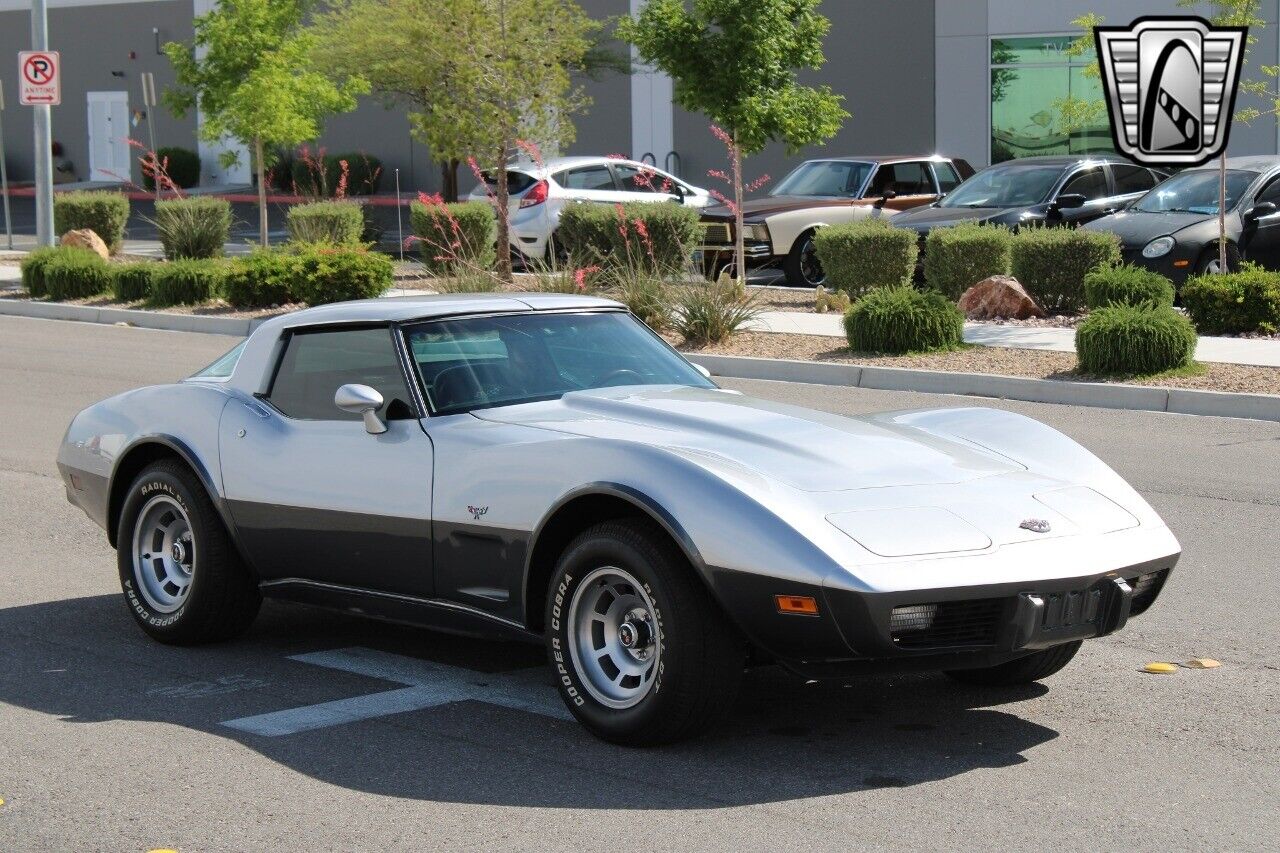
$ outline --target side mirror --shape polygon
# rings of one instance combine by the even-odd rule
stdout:
[[[1275,203],[1269,202],[1260,202],[1245,212],[1244,217],[1246,220],[1255,221],[1260,218],[1274,214],[1279,209]]]
[[[1053,206],[1060,210],[1075,209],[1082,207],[1086,202],[1086,197],[1082,194],[1074,193],[1064,194],[1059,196]]]
[[[387,432],[387,426],[376,413],[384,404],[383,396],[374,388],[360,384],[347,384],[340,387],[335,393],[334,402],[337,408],[345,412],[362,416],[366,431],[370,434],[379,434]]]
[[[672,182],[671,187],[671,194],[675,196],[674,201],[679,204],[684,204],[686,200],[686,193],[684,187],[678,183]]]
[[[711,379],[713,374],[704,366],[698,363],[690,362],[695,369],[706,379]]]
[[[896,198],[897,196],[897,192],[891,188],[887,188],[883,192],[875,202],[875,206],[880,207],[884,205],[887,202]]]

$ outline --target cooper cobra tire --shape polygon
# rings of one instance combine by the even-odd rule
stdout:
[[[1042,651],[992,667],[946,671],[947,675],[958,682],[980,686],[1012,686],[1035,682],[1055,674],[1071,661],[1082,645],[1082,641],[1075,641],[1051,647]]]
[[[599,523],[579,535],[562,554],[554,571],[546,608],[546,639],[549,658],[563,700],[577,720],[600,739],[629,746],[652,746],[689,738],[709,728],[734,701],[745,665],[745,644],[666,533],[649,521],[622,520]],[[629,648],[623,645],[629,629],[635,642]]]
[[[151,465],[136,478],[125,497],[117,530],[117,560],[121,585],[130,611],[143,630],[157,641],[178,645],[197,644],[232,638],[243,632],[253,621],[262,602],[256,583],[240,557],[203,485],[185,465],[171,459]]]
[[[826,276],[817,260],[813,246],[814,232],[805,232],[795,243],[785,258],[783,265],[787,283],[792,286],[813,288],[825,283]]]

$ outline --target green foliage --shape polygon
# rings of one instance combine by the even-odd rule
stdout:
[[[62,253],[68,250],[60,247],[41,247],[27,254],[20,262],[20,271],[23,286],[31,298],[45,298],[48,294],[45,273],[47,266]]]
[[[1114,304],[1138,305],[1142,304],[1173,305],[1175,293],[1172,282],[1166,277],[1146,268],[1126,264],[1115,267],[1103,267],[1093,270],[1084,277],[1085,302],[1091,310]]]
[[[413,232],[417,238],[422,261],[426,267],[436,273],[449,272],[457,273],[463,267],[486,270],[492,266],[496,257],[496,218],[494,208],[489,202],[477,201],[448,204],[415,202],[411,206],[411,224]]]
[[[150,298],[152,277],[160,265],[150,262],[127,264],[115,264],[110,267],[110,287],[114,299],[121,302],[133,302]]]
[[[670,327],[684,338],[686,343],[697,346],[720,343],[738,331],[761,312],[754,294],[748,294],[731,279],[724,277],[717,281],[684,288],[672,313]]]
[[[1015,237],[1012,244],[1011,267],[1013,274],[1032,298],[1047,312],[1078,312],[1085,307],[1084,279],[1086,275],[1097,268],[1113,266],[1120,261],[1119,240],[1113,233],[1060,227],[1036,227],[1022,229]]]
[[[352,300],[378,297],[390,289],[394,280],[394,265],[390,258],[382,254],[355,247],[343,246],[310,246],[296,251],[299,267],[298,276],[293,289],[295,294],[310,305],[317,305]]]
[[[856,222],[820,228],[815,234],[814,243],[818,258],[832,286],[855,297],[876,288],[909,286],[913,277],[919,249],[917,233],[913,230],[896,228],[881,218],[866,218]]]
[[[1210,274],[1190,277],[1181,290],[1181,300],[1201,334],[1280,333],[1280,273],[1265,270],[1254,265],[1247,265],[1241,271],[1225,274]]]
[[[54,221],[55,233],[60,236],[71,230],[91,229],[104,241],[113,254],[119,251],[123,241],[125,228],[129,217],[130,207],[128,198],[121,193],[106,191],[75,191],[54,194]]]
[[[972,286],[992,276],[1009,274],[1011,263],[1012,231],[1002,226],[984,225],[965,223],[958,225],[932,229],[926,238],[924,253],[924,273],[927,284],[953,300],[957,299]]]
[[[338,196],[340,188],[343,197],[353,195],[371,195],[377,192],[382,179],[382,164],[380,158],[360,152],[349,152],[334,155],[326,153],[293,157],[289,159],[287,166],[291,180],[291,190],[308,198],[325,198]],[[346,164],[346,184],[342,184],[344,160]]]
[[[260,308],[287,304],[298,301],[294,293],[302,269],[297,254],[259,248],[247,256],[237,258],[228,266],[223,283],[223,295],[231,305],[240,308]]]
[[[360,204],[349,201],[323,201],[291,206],[287,214],[287,227],[290,239],[297,242],[326,243],[337,245],[360,245],[364,227],[364,213]]]
[[[76,299],[99,295],[107,291],[110,285],[110,274],[107,263],[95,252],[77,247],[64,247],[42,268],[46,295],[53,300]]]
[[[671,325],[672,315],[671,301],[668,286],[660,276],[640,273],[616,276],[607,290],[607,296],[626,305],[633,314],[655,331],[663,331]],[[704,286],[700,284],[692,286],[698,290],[703,290]]]
[[[861,352],[890,353],[922,352],[957,348],[961,345],[964,318],[956,306],[937,291],[920,291],[905,287],[884,287],[874,289],[853,304],[843,320],[850,349]]]
[[[1077,328],[1075,338],[1080,373],[1095,375],[1143,375],[1191,365],[1197,342],[1196,332],[1188,320],[1168,306],[1115,304],[1092,311]]]
[[[152,223],[157,229],[166,257],[171,260],[183,258],[194,259],[206,259],[220,256],[229,239],[232,220],[231,205],[224,199],[197,196],[179,199],[156,201],[155,206],[155,217]]]
[[[659,276],[681,273],[689,266],[692,248],[698,239],[700,226],[698,213],[695,209],[675,204],[636,202],[618,206],[585,204],[568,206],[562,211],[556,237],[578,265],[599,265],[607,269],[628,268]]]
[[[150,303],[160,307],[183,304],[200,304],[221,295],[221,286],[225,273],[225,267],[222,261],[205,259],[180,259],[159,264],[152,277]]]
[[[161,147],[155,152],[157,161],[174,184],[183,189],[194,187],[199,183],[201,163],[198,153],[184,147]],[[150,192],[155,189],[155,177],[143,171],[143,187]]]

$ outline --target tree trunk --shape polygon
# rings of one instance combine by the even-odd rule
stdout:
[[[1226,155],[1225,150],[1220,158],[1219,171],[1219,179],[1220,183],[1219,190],[1218,220],[1219,228],[1219,273],[1227,273],[1227,243],[1225,221],[1226,183],[1227,179],[1226,170]]]
[[[441,162],[442,186],[441,194],[445,202],[451,203],[459,201],[459,189],[458,170],[461,162],[456,158],[451,158]]]
[[[513,281],[513,271],[512,267],[509,235],[509,190],[507,166],[507,155],[511,148],[509,141],[505,139],[498,155],[496,198],[497,230],[497,271],[501,280],[508,283]]]
[[[735,202],[735,276],[740,286],[745,288],[746,280],[744,226],[742,167],[742,156],[735,131],[733,135],[731,154]]]
[[[258,192],[260,243],[261,247],[267,247],[269,243],[269,238],[266,185],[263,142],[260,137],[254,139],[254,154],[256,161]]]

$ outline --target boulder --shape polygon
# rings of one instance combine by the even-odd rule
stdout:
[[[60,246],[73,246],[87,249],[96,253],[104,260],[109,259],[109,249],[103,240],[91,228],[67,231],[60,240]]]
[[[959,299],[958,306],[968,319],[975,320],[1040,318],[1045,316],[1044,312],[1027,293],[1018,280],[1010,276],[996,275],[982,281],[967,290]]]

